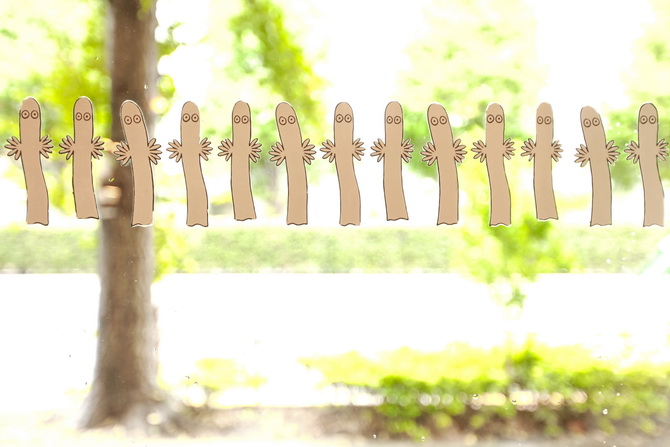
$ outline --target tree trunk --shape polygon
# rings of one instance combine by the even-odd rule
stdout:
[[[101,285],[97,357],[93,383],[83,424],[85,428],[121,424],[130,429],[142,429],[167,422],[161,411],[164,399],[156,384],[157,368],[156,349],[157,345],[156,318],[151,301],[150,289],[153,275],[153,233],[151,227],[131,227],[133,187],[130,168],[115,163],[112,174],[105,181],[102,190],[101,248],[99,270]],[[109,0],[110,69],[112,84],[112,138],[115,143],[124,139],[119,114],[122,101],[132,99],[142,108],[150,133],[154,123],[149,101],[155,90],[157,71],[156,45],[154,31],[156,26],[155,11],[155,0]]]

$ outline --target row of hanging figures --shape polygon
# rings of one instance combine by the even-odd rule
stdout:
[[[161,152],[155,138],[149,138],[142,110],[134,101],[124,101],[120,111],[125,140],[117,145],[114,154],[120,163],[131,166],[134,187],[132,226],[152,224],[154,199],[152,163],[157,164]],[[27,222],[48,225],[48,193],[42,170],[40,155],[48,159],[53,147],[50,137],[41,134],[41,115],[39,103],[31,97],[24,99],[19,113],[20,136],[7,139],[8,155],[22,161],[27,191]],[[305,163],[310,165],[316,152],[309,139],[303,139],[295,111],[290,104],[283,102],[276,107],[276,121],[280,140],[269,151],[270,161],[286,165],[288,184],[287,224],[307,225],[307,183]],[[442,105],[434,103],[428,107],[427,116],[431,139],[423,148],[421,159],[431,165],[438,162],[440,198],[437,224],[456,224],[458,220],[458,180],[456,166],[466,158],[465,146],[453,136],[448,114]],[[200,136],[200,112],[194,102],[185,102],[181,116],[181,138],[168,143],[169,158],[182,162],[187,192],[187,225],[208,226],[208,198],[199,159],[207,160],[212,150],[211,141]],[[100,159],[104,143],[94,132],[92,102],[81,96],[74,105],[74,135],[63,138],[59,153],[73,159],[73,188],[77,218],[98,218],[92,175],[92,158]],[[590,164],[592,179],[592,202],[591,225],[610,225],[612,218],[612,193],[610,167],[620,156],[613,142],[607,140],[601,117],[591,106],[581,109],[581,124],[585,142],[577,150],[575,161],[583,166]],[[323,143],[323,158],[335,163],[340,187],[340,225],[359,225],[361,218],[360,195],[352,159],[361,160],[364,151],[363,142],[354,138],[353,109],[345,102],[336,105],[334,116],[334,138]],[[511,225],[511,200],[504,162],[512,157],[514,150],[512,141],[504,136],[505,120],[503,107],[493,102],[486,109],[485,140],[474,142],[474,158],[486,163],[490,189],[490,225]],[[260,158],[261,144],[252,135],[250,105],[240,100],[234,106],[232,114],[232,138],[221,141],[219,155],[231,161],[231,188],[235,220],[256,218],[249,173],[249,160],[255,162]],[[666,141],[658,139],[658,114],[654,104],[646,103],[640,107],[638,123],[639,142],[631,141],[625,150],[628,159],[640,164],[644,190],[644,226],[664,224],[663,191],[656,158],[664,160],[668,153]],[[385,109],[385,137],[373,143],[370,155],[383,162],[383,184],[388,220],[408,219],[402,179],[402,162],[409,162],[413,145],[403,136],[403,112],[399,102],[390,102]],[[534,162],[534,189],[537,219],[558,219],[552,181],[552,161],[558,161],[562,151],[560,144],[553,139],[553,112],[548,103],[538,105],[536,116],[536,138],[525,141],[521,154]]]

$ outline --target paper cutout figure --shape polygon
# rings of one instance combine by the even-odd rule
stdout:
[[[40,155],[47,159],[52,151],[53,146],[48,135],[41,136],[41,111],[40,106],[36,99],[28,96],[22,103],[19,113],[19,138],[12,136],[4,147],[8,149],[8,156],[12,156],[17,160],[21,158],[27,193],[27,223],[48,225],[49,204],[47,188],[42,168]]]
[[[437,225],[444,224],[452,225],[458,223],[459,217],[459,190],[458,177],[456,165],[463,161],[466,153],[460,139],[454,140],[451,126],[448,115],[444,107],[438,103],[433,103],[428,107],[427,116],[431,139],[423,148],[421,155],[423,155],[422,161],[427,162],[429,167],[437,160],[439,183],[439,203]]]
[[[59,145],[62,149],[58,153],[66,155],[66,161],[73,157],[72,181],[76,215],[79,219],[91,218],[98,219],[99,215],[94,193],[92,167],[92,158],[100,159],[102,155],[103,143],[99,136],[94,137],[93,105],[88,97],[79,97],[75,103],[73,113],[74,137],[66,136]]]
[[[364,151],[363,142],[358,138],[354,140],[354,119],[352,107],[347,102],[341,102],[336,106],[334,114],[334,141],[328,140],[322,143],[323,147],[319,149],[325,153],[322,158],[327,159],[331,162],[335,161],[340,191],[340,225],[345,226],[350,224],[355,225],[360,225],[361,215],[361,208],[360,193],[355,173],[353,159],[360,161]]]
[[[536,141],[529,139],[523,144],[521,156],[527,156],[529,161],[533,161],[534,191],[536,210],[536,216],[538,220],[558,219],[552,180],[552,159],[557,162],[561,156],[562,149],[558,141],[553,141],[554,133],[554,126],[553,111],[551,105],[547,103],[541,103],[538,107],[536,113]]]
[[[500,104],[492,103],[486,108],[485,143],[480,140],[474,143],[474,159],[480,158],[480,162],[486,161],[490,190],[490,226],[504,225],[511,226],[511,204],[510,191],[504,165],[504,159],[510,160],[514,153],[513,143],[510,138],[504,139],[505,121],[504,110]]]
[[[404,139],[403,113],[401,105],[393,100],[387,106],[385,110],[385,142],[380,139],[373,143],[371,156],[376,157],[378,162],[383,159],[383,180],[387,220],[408,219],[408,216],[404,193],[402,177],[402,161],[409,162],[413,149],[409,139]]]
[[[232,141],[227,139],[221,142],[219,156],[225,156],[226,162],[232,158],[231,167],[231,186],[234,216],[235,220],[242,221],[256,218],[255,208],[251,188],[249,165],[249,160],[257,162],[260,156],[261,146],[257,138],[251,139],[252,131],[250,106],[245,102],[239,100],[233,107]]]
[[[122,105],[120,111],[123,131],[126,141],[122,141],[114,152],[117,161],[125,166],[130,162],[133,180],[133,203],[132,226],[143,225],[150,225],[152,221],[154,205],[154,189],[153,174],[151,163],[156,164],[160,158],[160,147],[155,138],[149,139],[145,120],[141,109],[136,103],[130,100],[125,100]]]
[[[176,162],[182,162],[187,193],[187,226],[200,225],[204,227],[208,227],[208,198],[201,165],[200,157],[207,161],[209,155],[212,150],[210,141],[206,138],[200,139],[200,114],[198,106],[194,102],[187,101],[182,108],[180,128],[181,141],[175,140],[168,143],[167,151],[171,152],[170,159],[174,158]]]
[[[279,167],[285,160],[288,182],[287,224],[302,225],[307,223],[307,183],[305,163],[310,164],[316,152],[312,150],[315,146],[311,144],[309,138],[303,141],[297,117],[292,106],[284,101],[276,106],[276,120],[280,141],[275,144],[269,154],[273,157],[269,160],[274,161]]]
[[[612,225],[612,188],[609,164],[614,164],[618,157],[617,147],[612,140],[607,142],[601,117],[596,110],[591,107],[587,106],[582,109],[580,114],[582,129],[586,145],[582,145],[578,148],[575,161],[583,167],[589,162],[592,176],[592,201],[591,226],[598,225]]]
[[[658,132],[659,124],[657,108],[652,103],[645,103],[640,107],[638,119],[638,127],[639,145],[634,141],[629,142],[624,152],[628,153],[627,160],[632,160],[634,164],[639,161],[644,193],[644,217],[643,226],[649,226],[653,225],[664,226],[664,193],[658,169],[657,157],[664,161],[668,154],[667,143],[664,139],[658,140]]]

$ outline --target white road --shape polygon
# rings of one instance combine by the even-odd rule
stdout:
[[[299,366],[296,360],[304,356],[335,354],[355,350],[368,355],[404,346],[425,350],[437,350],[452,342],[461,340],[477,346],[496,346],[511,338],[522,342],[531,333],[539,341],[553,345],[581,344],[591,349],[597,357],[612,360],[627,349],[637,357],[649,357],[656,361],[669,361],[670,309],[670,275],[586,274],[545,275],[526,287],[528,298],[522,313],[503,308],[490,299],[488,288],[455,275],[441,274],[368,275],[362,274],[197,274],[168,276],[153,286],[153,298],[159,310],[161,374],[167,383],[177,383],[193,372],[196,360],[206,357],[232,358],[269,378],[268,386],[253,395],[254,402],[281,405],[303,405],[319,403],[333,398],[316,389],[320,378]],[[70,393],[85,389],[91,381],[95,357],[99,286],[97,275],[69,274],[65,275],[0,275],[0,412],[47,410],[71,405]],[[230,398],[242,404],[250,393],[237,396],[233,393]]]

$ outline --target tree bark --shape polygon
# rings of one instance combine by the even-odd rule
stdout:
[[[155,313],[151,303],[150,288],[153,276],[153,231],[147,227],[131,227],[133,188],[130,168],[116,163],[111,174],[102,189],[101,249],[99,267],[101,285],[97,357],[93,383],[83,424],[85,428],[119,424],[131,429],[147,427],[149,413],[156,411],[156,404],[161,401],[156,382],[157,371],[156,350],[157,341]],[[156,25],[155,12],[155,0],[109,0],[110,47],[110,69],[112,84],[111,104],[113,120],[111,137],[116,143],[124,138],[119,114],[122,101],[128,99],[134,101],[143,109],[149,130],[153,127],[154,119],[150,105],[157,74],[156,44],[154,34]]]

